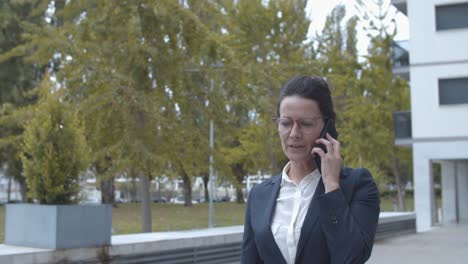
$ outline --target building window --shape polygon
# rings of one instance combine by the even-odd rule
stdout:
[[[466,78],[439,79],[439,104],[442,105],[465,104],[468,104],[468,77]]]
[[[462,3],[458,4],[454,4],[448,5],[436,6],[436,29],[439,30],[455,29],[464,28],[468,28],[468,3]]]

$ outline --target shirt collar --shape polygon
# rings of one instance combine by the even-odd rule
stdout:
[[[287,174],[290,168],[290,162],[291,164],[290,160],[285,166],[283,169],[282,174],[281,181],[281,185],[282,187],[285,183],[292,184],[300,186],[306,186],[312,182],[313,180],[321,177],[320,172],[316,169],[304,177],[299,184],[294,183],[289,177],[288,174]]]

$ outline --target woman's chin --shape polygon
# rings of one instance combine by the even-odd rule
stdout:
[[[289,160],[293,162],[300,163],[311,162],[312,160],[312,156],[308,153],[304,154],[292,153],[288,153],[287,157],[288,157]]]

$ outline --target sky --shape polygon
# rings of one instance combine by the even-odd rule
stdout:
[[[345,21],[353,15],[359,15],[355,7],[356,3],[356,0],[309,0],[306,9],[309,19],[311,19],[311,25],[309,29],[309,37],[311,37],[322,30],[327,16],[337,4],[344,4],[346,8],[346,14]],[[390,0],[384,0],[384,6],[389,8],[389,17],[394,16],[395,18],[397,29],[397,33],[394,40],[409,40],[409,31],[408,18],[400,12],[397,12],[396,8],[390,4]],[[369,44],[369,40],[364,30],[360,26],[358,29],[358,51],[361,56],[367,53],[367,48]],[[362,1],[372,3],[372,0],[364,0]],[[390,21],[388,21],[389,25]]]

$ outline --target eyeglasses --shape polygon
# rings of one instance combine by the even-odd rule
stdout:
[[[317,130],[316,129],[316,128],[319,124],[318,120],[322,119],[326,119],[326,117],[321,117],[305,118],[293,120],[292,118],[286,117],[280,117],[276,118],[273,118],[273,120],[277,126],[278,130],[280,134],[285,134],[290,132],[294,124],[294,122],[296,122],[302,132],[306,134],[310,134]]]

